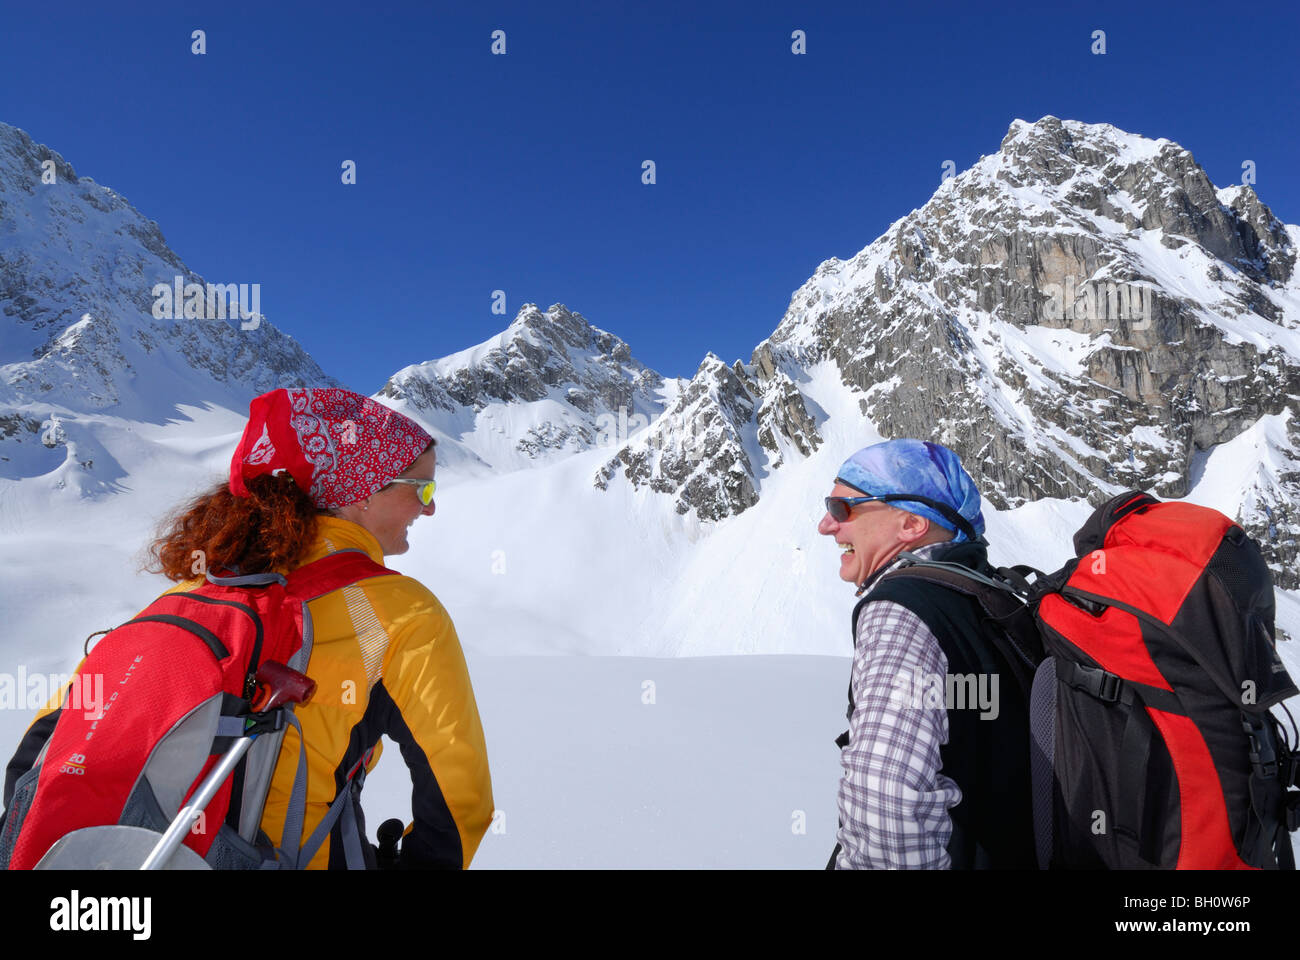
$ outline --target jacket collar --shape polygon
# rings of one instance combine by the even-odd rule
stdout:
[[[900,567],[905,562],[901,556],[895,556],[891,561],[880,568],[864,580],[858,587],[855,597],[861,597],[870,591],[879,580],[887,573]],[[921,559],[930,560],[938,559],[955,547],[962,546],[949,541],[941,541],[923,546],[908,552]]]
[[[316,540],[301,563],[306,564],[332,553],[349,549],[362,551],[373,561],[383,564],[382,548],[376,538],[363,527],[351,521],[328,515],[321,515],[317,522]]]

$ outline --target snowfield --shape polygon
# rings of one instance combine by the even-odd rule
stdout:
[[[473,865],[478,868],[824,868],[835,843],[839,751],[832,741],[844,728],[845,691],[850,665],[848,657],[770,656],[684,658],[475,656],[469,662],[487,739],[498,819],[483,840]],[[367,827],[371,833],[386,817],[410,818],[410,782],[396,746],[385,741],[386,756],[370,775],[365,788]]]

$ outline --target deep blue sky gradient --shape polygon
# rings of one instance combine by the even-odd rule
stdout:
[[[1240,181],[1243,159],[1256,161],[1259,194],[1285,222],[1300,223],[1297,43],[1300,5],[1259,3],[915,4],[699,3],[220,3],[20,4],[5,0],[0,15],[0,120],[19,126],[158,221],[172,249],[210,282],[261,283],[263,313],[302,343],[330,373],[368,394],[400,367],[468,347],[501,330],[524,302],[563,303],[628,341],[635,356],[666,375],[691,376],[706,351],[742,359],[778,324],[792,293],[826,257],[848,258],[933,194],[947,159],[960,171],[997,148],[1011,121],[1050,114],[1172,139],[1190,149],[1219,187]],[[207,55],[190,54],[192,29],[207,31]],[[1107,55],[1090,54],[1092,30],[1107,31]],[[507,55],[490,55],[491,32],[506,30]],[[508,317],[490,313],[492,290],[507,294]],[[340,183],[341,163],[357,161],[358,185]],[[807,31],[807,55],[790,53],[795,28]],[[640,183],[645,159],[657,162],[657,184]]]

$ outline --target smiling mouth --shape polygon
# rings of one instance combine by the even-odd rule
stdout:
[[[848,543],[840,543],[839,545],[841,546],[843,555],[847,555],[852,554],[855,552],[853,545]]]

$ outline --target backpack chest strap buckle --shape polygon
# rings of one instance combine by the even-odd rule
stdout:
[[[1249,746],[1248,756],[1255,774],[1265,779],[1273,779],[1278,776],[1279,768],[1278,755],[1262,724],[1248,715],[1243,714],[1242,727],[1247,737]]]
[[[1057,669],[1057,676],[1069,685],[1105,702],[1116,702],[1121,698],[1124,682],[1121,677],[1098,667],[1087,667],[1072,661],[1058,662]]]

